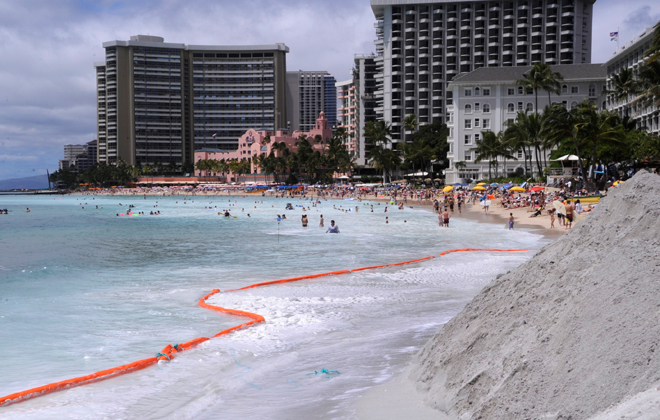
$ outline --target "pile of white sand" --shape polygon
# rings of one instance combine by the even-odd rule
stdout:
[[[639,172],[635,177],[611,192],[586,219],[565,236],[541,250],[535,257],[512,272],[501,276],[485,288],[422,349],[415,359],[410,377],[425,396],[426,403],[448,414],[450,418],[471,419],[559,419],[660,418],[658,386],[660,379],[660,176]]]

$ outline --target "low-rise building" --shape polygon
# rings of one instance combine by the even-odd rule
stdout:
[[[520,79],[530,70],[532,66],[518,67],[484,67],[458,76],[448,85],[453,97],[452,104],[448,106],[447,124],[450,130],[448,141],[450,146],[448,155],[449,167],[446,171],[446,183],[464,182],[468,180],[485,179],[488,175],[489,161],[475,162],[476,154],[474,149],[486,130],[498,133],[506,129],[507,124],[514,123],[518,111],[536,112],[535,95],[516,85],[516,80]],[[551,66],[552,70],[561,74],[563,78],[560,95],[549,94],[545,91],[538,92],[538,108],[540,113],[549,104],[561,104],[570,109],[585,100],[601,108],[605,107],[606,85],[606,67],[602,64],[571,64]],[[506,175],[524,167],[522,150],[513,152],[518,161],[499,158],[501,175]],[[536,161],[532,160],[532,167],[536,167]]]
[[[250,174],[261,174],[262,170],[255,162],[255,158],[260,155],[269,155],[272,151],[277,157],[279,153],[274,147],[274,143],[284,143],[293,152],[297,151],[296,144],[302,136],[306,136],[316,150],[321,149],[332,139],[333,131],[326,116],[322,111],[312,129],[306,132],[296,130],[290,133],[286,130],[276,130],[248,129],[238,140],[238,148],[233,151],[226,151],[219,149],[202,149],[195,152],[195,163],[201,160],[222,160],[229,161],[235,159],[240,160],[248,160],[250,164]],[[227,181],[238,181],[236,174],[226,173]],[[209,175],[208,171],[195,171],[200,176]],[[321,142],[317,142],[318,136],[320,136]]]
[[[59,161],[59,170],[71,170],[75,172],[83,172],[94,166],[97,162],[97,140],[94,140],[82,145],[64,145],[64,159]]]

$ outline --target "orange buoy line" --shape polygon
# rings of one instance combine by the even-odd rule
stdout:
[[[140,360],[87,375],[53,383],[8,395],[0,398],[0,406],[5,406],[55,392],[100,381],[146,368],[161,361],[169,361],[174,358],[175,354],[189,349],[211,339],[208,337],[199,337],[182,344],[168,345],[154,357]],[[207,304],[206,300],[215,294],[220,293],[220,289],[214,289],[210,293],[201,298],[198,303],[203,308],[231,315],[246,317],[252,320],[221,331],[210,338],[219,337],[233,332],[265,321],[264,317],[254,313],[221,307]],[[410,264],[436,258],[433,256],[392,264],[364,267],[351,270],[344,270],[257,283],[245,287],[224,291],[227,292],[238,291],[275,284],[291,282],[333,275],[349,274],[353,272]],[[505,252],[524,252],[529,250],[499,249],[482,249],[466,248],[464,249],[455,249],[442,252],[440,256],[455,252],[482,251]]]

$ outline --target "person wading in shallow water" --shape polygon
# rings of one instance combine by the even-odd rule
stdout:
[[[326,232],[327,233],[340,233],[339,230],[338,226],[336,225],[334,220],[331,220],[331,222],[330,226]]]
[[[307,227],[308,224],[308,220],[307,215],[303,215],[301,219],[302,225],[302,227]]]

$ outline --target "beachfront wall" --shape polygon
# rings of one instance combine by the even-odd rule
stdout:
[[[469,179],[475,180],[486,179],[489,173],[487,160],[475,163],[477,142],[483,139],[484,132],[491,131],[496,134],[507,129],[507,125],[514,122],[519,111],[535,112],[535,94],[525,92],[524,88],[516,85],[516,80],[521,79],[531,66],[519,67],[484,67],[459,76],[450,83],[448,89],[452,91],[452,102],[447,108],[448,115],[447,124],[450,130],[448,159],[450,164],[446,172],[446,183],[464,182]],[[549,99],[547,91],[538,91],[538,106],[540,114],[549,103],[560,104],[570,109],[586,100],[602,109],[605,103],[606,75],[606,67],[602,64],[574,64],[551,66],[552,70],[560,73],[563,77],[560,95],[551,94]],[[498,166],[491,165],[491,175],[495,177],[499,175],[504,176],[525,166],[523,153],[521,149],[512,153],[518,160],[498,158]],[[532,173],[537,174],[537,160],[532,156]],[[456,169],[455,162],[465,162],[465,168]],[[547,162],[548,154],[542,159]]]
[[[293,154],[297,151],[296,144],[302,136],[306,136],[316,150],[321,150],[333,135],[331,126],[322,111],[313,128],[309,132],[295,131],[289,135],[287,130],[265,130],[249,129],[239,138],[237,150],[227,151],[215,149],[202,149],[195,152],[194,162],[196,163],[202,160],[223,160],[228,161],[234,159],[240,161],[246,159],[250,161],[250,174],[261,174],[261,168],[254,163],[254,157],[261,155],[268,155],[272,152],[275,156],[279,156],[279,152],[272,147],[276,143],[285,143]],[[228,182],[239,181],[239,176],[230,172],[220,174],[226,177]],[[202,171],[196,170],[196,174],[204,177],[212,174],[208,171]],[[319,135],[323,143],[316,143],[315,137]]]

